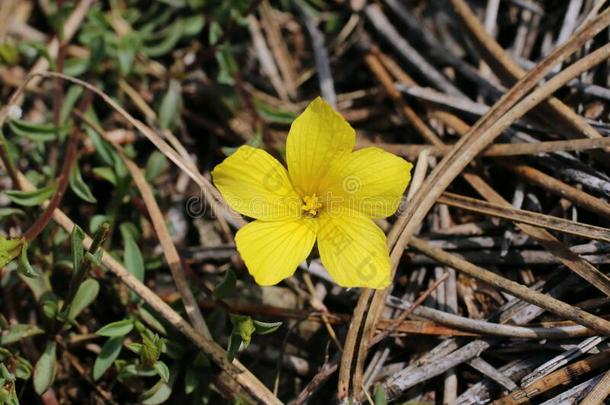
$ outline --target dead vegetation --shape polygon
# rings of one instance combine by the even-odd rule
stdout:
[[[609,162],[610,11],[605,1],[467,0],[235,1],[170,0],[158,1],[19,1],[0,2],[1,155],[3,164],[0,219],[4,236],[24,241],[18,257],[1,271],[0,402],[7,403],[299,403],[435,403],[439,404],[602,403],[610,393],[609,335],[610,191]],[[243,143],[264,148],[281,159],[290,122],[317,94],[336,107],[357,130],[359,147],[375,145],[415,162],[413,179],[397,215],[379,222],[386,232],[396,277],[390,290],[346,290],[333,285],[315,254],[308,268],[277,286],[260,288],[253,282],[234,248],[233,235],[247,221],[228,207],[208,177],[211,168]]]

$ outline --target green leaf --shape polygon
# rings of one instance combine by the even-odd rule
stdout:
[[[106,325],[99,329],[96,333],[97,335],[111,337],[122,337],[130,333],[134,326],[132,319],[125,319],[119,321],[113,322]]]
[[[165,327],[154,314],[149,311],[146,307],[140,306],[138,309],[138,313],[140,317],[143,321],[147,323],[147,325],[163,335],[167,335],[167,331]]]
[[[60,127],[58,131],[57,127],[53,124],[35,124],[20,120],[14,119],[9,122],[9,126],[15,135],[28,138],[32,140],[41,142],[52,141],[56,139],[58,133],[63,136],[63,135],[67,134],[68,127]]]
[[[228,341],[227,356],[228,361],[231,362],[233,361],[241,345],[242,341],[241,336],[237,334],[231,334]]]
[[[203,29],[205,21],[202,15],[198,14],[190,17],[187,17],[183,20],[184,24],[184,36],[193,36],[198,34]]]
[[[99,283],[94,279],[87,279],[80,285],[76,293],[68,314],[68,320],[73,320],[88,306],[95,300],[99,292]]]
[[[146,55],[153,58],[165,55],[166,54],[173,50],[183,34],[184,28],[184,24],[183,20],[177,20],[172,23],[164,33],[165,34],[160,41],[153,45],[148,46],[144,46],[143,50]]]
[[[97,176],[111,183],[112,185],[116,186],[118,182],[118,180],[116,174],[112,168],[110,167],[96,167],[91,171]]]
[[[158,360],[161,354],[164,345],[163,341],[158,335],[146,330],[142,334],[142,345],[140,351],[140,361],[144,367],[152,367]]]
[[[20,379],[25,380],[29,380],[32,374],[32,365],[25,359],[21,357],[17,356],[15,360],[16,360],[15,365],[15,376]]]
[[[97,214],[92,217],[89,224],[89,229],[91,233],[95,233],[100,227],[103,223],[108,222],[108,217],[105,215],[101,214]]]
[[[25,212],[23,210],[16,208],[0,208],[0,219],[8,217],[21,216],[25,216]]]
[[[73,85],[68,88],[63,100],[60,112],[60,122],[63,126],[68,119],[71,112],[84,91],[83,87],[79,85]]]
[[[172,386],[160,380],[150,389],[141,394],[140,400],[143,405],[156,405],[164,403],[168,399],[172,392]]]
[[[15,191],[17,190],[6,191],[6,194],[11,201],[16,204],[29,207],[37,206],[39,205],[48,199],[51,198],[55,191],[56,187],[55,185],[51,185],[46,187],[31,191]]]
[[[156,361],[153,366],[162,381],[166,383],[169,382],[170,374],[170,373],[169,369],[165,363],[161,361]]]
[[[165,169],[167,166],[167,160],[165,156],[159,151],[155,150],[150,156],[147,161],[145,171],[145,175],[146,179],[150,182],[154,181]]]
[[[213,292],[213,297],[217,299],[223,299],[228,297],[234,294],[236,290],[236,283],[237,279],[234,272],[230,269],[228,269],[225,274],[223,279],[215,288]]]
[[[18,269],[19,273],[27,277],[32,278],[37,278],[38,274],[31,265],[28,258],[28,249],[29,243],[24,243],[22,247],[20,255],[19,254]]]
[[[34,391],[39,395],[42,395],[51,385],[54,381],[57,367],[56,362],[56,346],[55,342],[48,342],[44,352],[36,363],[33,378]]]
[[[92,376],[94,380],[98,380],[111,366],[118,357],[121,351],[122,347],[123,337],[112,337],[105,342],[101,350],[94,363],[92,372]]]
[[[200,383],[200,377],[196,371],[192,367],[187,367],[185,373],[184,381],[185,387],[185,392],[188,396],[196,390]]]
[[[73,270],[73,274],[77,274],[83,262],[84,256],[84,246],[83,248],[84,233],[81,228],[76,225],[72,228],[71,239],[71,247]]]
[[[117,57],[119,64],[119,69],[122,75],[128,75],[132,69],[136,54],[141,46],[140,41],[139,33],[132,32],[120,38],[117,45]]]
[[[239,334],[247,348],[251,340],[252,334],[255,332],[256,328],[250,316],[230,314],[230,318],[233,325],[233,330],[232,334]]]
[[[93,144],[97,155],[102,161],[105,165],[112,166],[114,163],[114,156],[116,153],[112,146],[99,135],[92,127],[87,125],[85,128],[85,132]],[[93,109],[89,108],[86,112],[85,115],[90,121],[98,127],[102,127]]]
[[[35,325],[23,324],[14,324],[7,329],[3,331],[0,337],[0,345],[3,346],[16,342],[22,339],[37,335],[44,333],[44,330]]]
[[[131,232],[127,230],[126,224],[122,224],[120,227],[124,242],[124,262],[125,266],[130,273],[140,281],[144,281],[144,271],[145,271],[143,258],[139,248]]]
[[[15,258],[20,255],[22,248],[22,244],[21,240],[13,239],[6,239],[4,236],[0,235],[0,269],[6,265],[10,262]]]
[[[69,179],[69,183],[72,190],[75,194],[83,200],[90,203],[96,203],[97,201],[93,195],[88,185],[84,181],[81,174],[80,169],[78,164],[74,164],[71,169]]]
[[[88,58],[66,58],[64,62],[64,69],[63,73],[70,76],[79,76],[86,72],[90,66]]]
[[[180,116],[182,107],[182,96],[181,91],[182,91],[180,82],[172,79],[169,84],[168,89],[163,98],[159,110],[159,124],[162,129],[174,128]]]
[[[285,124],[289,124],[293,122],[296,118],[298,114],[289,111],[276,109],[265,104],[261,102],[255,102],[256,109],[262,118],[272,123]]]
[[[274,322],[270,323],[253,320],[253,322],[257,334],[262,335],[269,334],[277,330],[282,324],[282,322]]]
[[[382,384],[378,384],[375,393],[374,404],[377,405],[387,405],[388,403],[386,398],[386,394]]]

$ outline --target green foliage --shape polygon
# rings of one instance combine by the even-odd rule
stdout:
[[[265,335],[276,331],[282,324],[282,322],[268,323],[257,321],[248,316],[234,314],[230,314],[230,318],[233,328],[229,340],[227,351],[227,356],[230,362],[234,359],[237,352],[242,344],[245,348],[250,344],[253,334]]]
[[[77,291],[71,306],[67,315],[67,319],[70,321],[75,320],[78,315],[86,308],[94,302],[99,292],[100,285],[98,281],[94,279],[88,279],[83,282],[79,287]]]
[[[56,344],[55,342],[48,342],[43,354],[41,356],[35,366],[33,378],[33,383],[35,392],[40,395],[48,389],[54,381],[57,369]]]
[[[6,232],[24,232],[45,210],[44,203],[56,194],[68,135],[77,131],[78,151],[67,177],[68,189],[60,202],[60,209],[93,236],[92,248],[83,247],[87,237],[78,225],[69,234],[51,220],[36,239],[28,242],[0,235],[1,284],[17,306],[18,323],[10,324],[0,316],[0,404],[18,404],[20,396],[31,399],[53,387],[60,397],[66,384],[83,380],[71,367],[64,369],[66,355],[74,356],[95,382],[131,397],[115,400],[157,405],[187,394],[189,403],[218,403],[218,394],[209,388],[217,372],[210,359],[113,275],[109,274],[101,263],[102,251],[123,263],[130,273],[154,289],[172,280],[163,256],[159,253],[142,200],[118,151],[105,137],[114,129],[133,131],[132,137],[118,142],[126,156],[145,167],[145,177],[153,187],[162,210],[175,203],[162,187],[176,179],[176,169],[160,151],[150,148],[139,133],[97,97],[81,86],[63,80],[60,101],[56,106],[55,79],[44,79],[24,93],[23,110],[8,115],[0,140],[9,160],[37,188],[31,191],[2,189],[4,203],[0,210],[0,221]],[[219,128],[218,119],[234,116],[246,105],[243,96],[234,89],[248,43],[234,38],[248,38],[244,15],[251,5],[249,0],[226,2],[218,0],[158,0],[151,2],[93,2],[75,37],[67,43],[62,73],[78,77],[99,88],[131,114],[162,133],[169,130],[182,141],[183,134],[194,141],[186,147],[193,154],[202,144],[207,148],[208,135],[189,120],[195,113]],[[205,315],[216,340],[224,343],[229,335],[232,357],[241,345],[277,329],[281,323],[265,323],[246,317],[232,319],[221,307]],[[26,72],[40,59],[49,62],[49,71],[59,71],[58,58],[50,55],[47,40],[14,40],[11,32],[0,46],[0,64]],[[64,26],[75,4],[66,1],[61,11],[50,1],[36,9],[36,17],[27,22],[50,39]],[[212,294],[216,300],[238,297],[237,276],[233,270],[226,270],[223,278],[211,275],[204,285],[217,285]],[[254,100],[254,107],[263,121],[284,126],[292,116]],[[186,275],[197,299],[210,299],[198,286],[203,286],[201,273],[196,269]],[[257,122],[248,144],[263,146],[263,122]],[[101,352],[95,353],[71,342],[93,337]],[[41,355],[30,364],[21,354],[23,341]],[[149,115],[126,90],[126,84],[136,91],[153,110]],[[183,317],[187,317],[181,301],[169,302]],[[193,85],[204,96],[193,100]],[[210,106],[206,94],[212,94],[217,105]],[[237,146],[232,141],[225,150]]]
[[[55,191],[56,187],[55,184],[35,190],[31,191],[7,191],[6,194],[10,200],[14,203],[22,206],[31,207],[39,205],[48,199],[51,198]]]
[[[22,247],[22,242],[19,240],[7,239],[0,234],[0,269],[6,265],[16,257],[20,255]]]
[[[120,355],[123,343],[123,336],[110,337],[104,344],[93,365],[92,376],[94,380],[99,380],[107,370],[111,367],[113,363],[118,357]]]

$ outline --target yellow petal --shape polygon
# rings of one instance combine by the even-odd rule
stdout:
[[[230,206],[241,214],[257,219],[270,220],[280,220],[288,218],[297,218],[300,214],[301,199],[293,189],[286,170],[279,162],[264,150],[247,146],[242,146],[213,169],[212,175],[214,183]]]
[[[347,287],[385,288],[391,283],[391,266],[385,234],[371,219],[360,213],[344,209],[333,212],[325,211],[320,214],[320,223],[318,233],[318,248],[322,262],[334,281],[340,286]]]
[[[332,161],[352,151],[355,143],[355,131],[345,120],[341,115],[319,97],[312,101],[302,114],[292,123],[286,142],[286,155],[289,173],[295,188],[302,196],[311,195],[316,192],[320,180],[327,172]]]
[[[402,196],[411,178],[412,164],[397,156],[378,148],[368,147],[349,154],[340,159],[334,161],[329,173],[322,183],[320,194],[324,196],[332,196],[326,199],[333,203],[327,203],[331,209],[338,206],[358,211],[372,218],[384,218],[393,214],[398,207]]]
[[[299,220],[276,221],[269,222],[257,220],[246,225],[237,232],[235,239],[237,248],[250,273],[258,284],[264,286],[273,285],[290,276],[294,273],[298,265],[304,261],[312,250],[315,241],[317,224],[314,219],[297,219]]]

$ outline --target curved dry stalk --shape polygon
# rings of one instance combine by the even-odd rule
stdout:
[[[570,80],[594,66],[608,59],[610,55],[610,44],[607,44],[571,65],[543,85],[539,87],[517,104],[508,112],[487,125],[491,118],[497,115],[496,111],[503,110],[497,105],[507,104],[512,97],[505,96],[490,111],[467,135],[460,140],[452,150],[435,169],[419,191],[390,234],[388,242],[393,247],[392,258],[395,267],[400,259],[402,247],[406,246],[409,240],[434,203],[451,182],[472,160],[479,153],[516,120],[520,118]],[[521,83],[517,88],[525,87],[529,81],[529,74]],[[610,10],[605,14],[610,25]],[[545,69],[534,69],[533,71],[539,70],[544,73]]]
[[[170,235],[162,213],[155,199],[153,192],[145,178],[143,172],[133,161],[126,157],[122,150],[117,148],[118,152],[130,173],[142,197],[151,218],[152,223],[162,248],[163,253],[170,269],[175,283],[183,302],[187,315],[196,329],[204,336],[209,339],[213,339],[194,296],[187,282],[179,255]]]
[[[491,216],[548,229],[552,229],[561,232],[578,236],[589,239],[595,239],[610,242],[610,229],[577,222],[566,219],[534,212],[496,204],[469,197],[447,192],[444,192],[437,201],[437,203],[467,210]]]
[[[482,335],[499,336],[514,338],[531,339],[563,339],[575,337],[590,336],[594,334],[592,330],[586,327],[580,325],[576,325],[552,327],[539,327],[510,325],[490,322],[483,320],[469,318],[423,306],[413,308],[412,313],[417,317],[424,318],[439,324],[448,326],[459,330],[463,330]],[[394,308],[408,310],[413,307],[413,304],[390,296],[387,305]],[[378,334],[374,340],[377,340]]]
[[[610,24],[610,9],[605,11],[573,35],[571,39],[558,48],[527,74],[500,99],[451,150],[433,171],[415,195],[388,235],[388,243],[391,249],[391,259],[395,270],[405,247],[437,199],[459,173],[469,164],[471,160],[494,140],[504,130],[574,77],[607,59],[610,52],[610,44],[604,46],[565,69],[519,102],[556,64],[562,61],[577,50],[586,42]],[[369,318],[377,319],[389,292],[385,290],[372,292],[363,288],[347,338],[354,343],[360,338],[350,336],[357,333],[366,342],[369,336],[361,334],[364,325],[353,325],[353,322],[360,322],[364,315],[358,316],[357,312],[369,310],[366,315],[365,324],[370,322]],[[346,369],[348,362],[352,364],[355,347],[345,343],[343,356]],[[349,386],[348,371],[340,380],[339,392],[343,395],[348,395],[344,385]],[[362,368],[355,367],[355,380],[362,376]],[[363,303],[369,301],[371,294],[374,295],[369,308]],[[361,349],[358,355],[364,357],[366,351]]]
[[[568,200],[579,206],[605,217],[610,217],[610,204],[604,200],[593,196],[575,187],[569,185],[541,171],[526,165],[514,161],[514,164],[504,165],[504,168],[511,171],[526,180],[550,192]]]
[[[521,68],[512,58],[495,40],[486,30],[464,0],[451,0],[454,9],[467,29],[467,31],[479,47],[477,48],[485,61],[501,79],[509,85],[513,85],[518,80],[526,75],[526,71]],[[551,97],[542,105],[551,111],[551,119],[541,113],[541,117],[550,124],[562,130],[564,125],[571,129],[573,135],[579,136],[584,135],[589,138],[604,138],[601,134],[568,106],[557,98]]]
[[[558,152],[577,152],[589,150],[610,148],[610,137],[592,139],[588,138],[568,140],[550,141],[545,141],[534,143],[523,142],[515,143],[500,143],[491,145],[481,152],[480,156],[491,157],[520,156],[518,155],[534,155]],[[431,146],[427,144],[409,144],[409,145],[394,143],[377,143],[366,140],[358,140],[357,144],[357,148],[361,148],[372,146],[378,147],[397,155],[406,157],[410,159],[415,159],[422,150],[428,149],[431,156],[443,156],[450,152],[453,145],[447,144]],[[445,118],[448,118],[447,113],[436,112],[433,116],[441,115]]]

